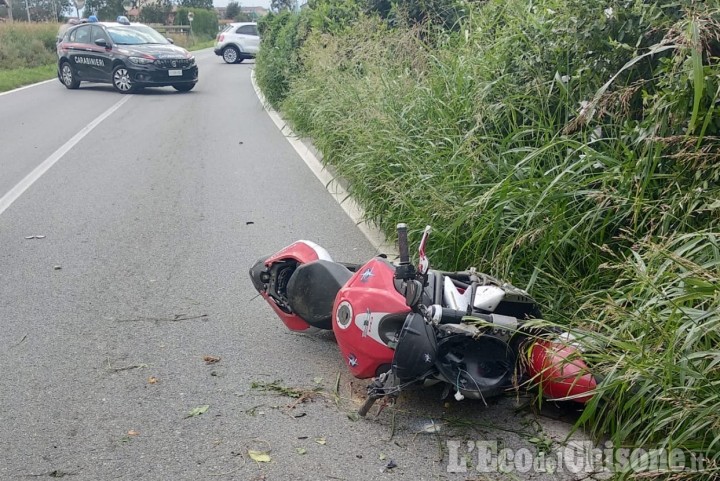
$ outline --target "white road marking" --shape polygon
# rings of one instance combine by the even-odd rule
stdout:
[[[104,120],[117,110],[132,97],[127,95],[103,113],[82,129],[74,136],[39,165],[0,199],[0,215],[32,185],[36,181],[45,173],[69,151]]]
[[[51,79],[32,84],[21,87],[8,91],[0,93],[0,97],[6,95],[27,89],[37,86],[58,80],[55,78]]]
[[[379,253],[387,254],[390,258],[399,256],[397,249],[392,243],[388,242],[383,233],[376,227],[364,221],[364,211],[342,186],[341,184],[304,143],[298,137],[274,109],[270,106],[257,86],[253,69],[251,76],[252,84],[259,99],[270,117],[308,167],[323,184],[329,192]]]

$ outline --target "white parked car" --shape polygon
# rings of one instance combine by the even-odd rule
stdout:
[[[239,63],[246,59],[255,57],[259,49],[260,38],[258,32],[256,22],[240,22],[228,24],[223,31],[218,34],[214,50],[215,54],[222,57],[225,62],[230,64]]]

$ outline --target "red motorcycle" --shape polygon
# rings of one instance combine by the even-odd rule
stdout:
[[[476,271],[446,272],[430,269],[425,251],[431,227],[426,227],[419,246],[419,264],[417,268],[410,262],[406,224],[398,224],[399,261],[396,265],[383,256],[375,257],[363,265],[334,262],[326,250],[313,242],[300,240],[270,256],[259,259],[249,271],[254,286],[290,330],[332,329],[348,367],[356,378],[374,378],[368,387],[368,398],[358,412],[364,417],[377,398],[395,399],[404,387],[418,383],[444,383],[458,401],[466,398],[483,400],[500,394],[527,380],[539,384],[545,396],[556,399],[570,399],[584,404],[591,398],[596,382],[576,347],[560,333],[531,327],[526,321],[542,317],[537,304],[525,291]]]

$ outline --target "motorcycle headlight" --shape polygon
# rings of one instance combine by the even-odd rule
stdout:
[[[151,64],[155,61],[152,59],[150,59],[142,57],[129,57],[130,62],[131,62],[138,65],[146,65]]]

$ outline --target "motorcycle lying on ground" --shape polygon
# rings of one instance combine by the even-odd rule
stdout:
[[[527,321],[542,318],[537,303],[525,291],[474,270],[447,272],[431,269],[425,251],[431,227],[426,227],[418,249],[419,263],[417,268],[410,262],[406,224],[397,224],[399,261],[396,265],[381,254],[362,265],[334,262],[326,250],[313,242],[300,240],[269,256],[259,259],[249,270],[254,287],[291,331],[332,330],[348,368],[355,377],[363,379],[374,378],[368,387],[368,396],[358,413],[364,417],[377,399],[386,397],[393,402],[403,389],[414,384],[442,382],[458,401],[465,398],[483,400],[499,395],[527,381],[540,385],[544,396],[553,399],[569,399],[584,404],[591,398],[596,382],[571,339],[558,332],[534,327]]]

